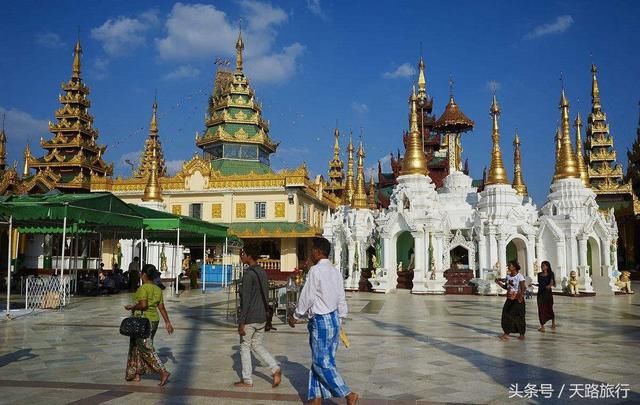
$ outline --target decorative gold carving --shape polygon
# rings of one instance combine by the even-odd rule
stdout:
[[[213,205],[212,203],[212,209],[211,214],[213,219],[218,219],[222,218],[222,204],[218,203],[214,203]]]
[[[285,203],[283,202],[276,202],[275,205],[275,217],[278,218],[284,218],[285,216]]]
[[[171,208],[172,209],[172,213],[176,215],[181,215],[182,213],[182,206],[178,204],[173,204]]]
[[[234,134],[235,137],[239,139],[246,139],[249,137],[248,133],[243,129],[245,128],[239,128]]]
[[[244,203],[236,203],[236,211],[235,209],[236,214],[236,218],[246,218],[246,204]]]

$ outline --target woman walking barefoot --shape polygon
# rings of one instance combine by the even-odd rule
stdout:
[[[502,288],[507,290],[507,297],[502,312],[502,325],[503,333],[500,337],[501,340],[508,340],[510,333],[519,333],[518,339],[524,340],[526,328],[526,319],[525,321],[526,310],[524,296],[526,289],[526,285],[525,277],[519,273],[520,266],[515,260],[508,263],[508,274],[506,279],[496,279],[496,281]]]
[[[159,311],[164,321],[167,332],[171,335],[174,330],[163,302],[163,297],[162,290],[152,282],[156,276],[157,270],[154,265],[146,264],[142,269],[141,273],[143,284],[139,287],[134,295],[135,304],[126,305],[125,309],[129,310],[136,313],[136,311],[149,320],[151,324],[151,333],[149,337],[145,339],[141,338],[130,338],[130,342],[125,379],[128,381],[140,381],[142,375],[151,372],[160,374],[160,386],[165,385],[168,381],[170,374],[164,366],[154,348],[153,344],[153,340],[159,324]]]
[[[555,316],[553,308],[554,301],[553,298],[552,288],[556,286],[555,276],[548,261],[543,261],[541,264],[541,272],[538,273],[538,290],[537,297],[538,313],[540,324],[538,331],[545,332],[545,323],[551,320],[551,328],[555,330]]]

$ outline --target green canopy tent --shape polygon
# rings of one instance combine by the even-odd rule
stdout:
[[[177,246],[181,245],[190,246],[203,245],[203,267],[206,263],[206,247],[207,241],[217,241],[224,242],[225,246],[225,254],[228,247],[229,239],[226,226],[216,224],[190,217],[173,214],[144,207],[132,204],[128,206],[139,215],[143,217],[143,221],[146,238],[153,241],[164,242],[175,242]],[[178,294],[179,273],[176,269],[175,274],[175,293]],[[204,293],[205,288],[205,281],[203,277],[202,288]],[[175,255],[173,257],[173,267],[176,268]],[[204,278],[204,270],[202,273]]]
[[[97,233],[107,230],[126,230],[130,232],[143,229],[143,221],[141,216],[134,211],[124,202],[110,193],[96,193],[76,194],[50,193],[52,194],[17,196],[0,196],[0,215],[8,218],[9,234],[9,239],[7,279],[7,315],[9,310],[10,302],[11,260],[12,230],[14,226],[24,232],[37,233],[62,233],[62,239],[60,277],[64,276],[64,269],[65,255],[64,244],[67,232],[86,233],[93,232]]]

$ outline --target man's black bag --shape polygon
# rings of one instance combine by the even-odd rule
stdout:
[[[150,322],[147,318],[143,317],[132,316],[122,320],[119,331],[122,335],[131,337],[136,338],[140,338],[145,339],[149,337],[151,332],[151,326]]]
[[[264,292],[262,283],[260,277],[253,267],[251,270],[253,271],[257,278],[263,302],[265,308],[266,316],[265,331],[278,330],[272,326],[272,320],[274,312],[273,306],[269,305],[266,299],[266,297]]]

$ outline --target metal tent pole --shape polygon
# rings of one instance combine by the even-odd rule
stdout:
[[[13,225],[12,220],[12,216],[10,216],[9,219],[8,247],[7,254],[7,285],[6,312],[6,316],[9,317],[10,311],[10,298],[11,276],[11,255],[12,235]]]
[[[228,238],[225,238],[225,245],[223,251],[222,272],[223,273],[222,278],[223,288],[226,288],[227,284],[227,275],[226,264],[229,260],[228,255]]]
[[[205,293],[206,275],[206,247],[207,237],[206,233],[204,234],[203,235],[203,250],[202,271],[202,293]]]
[[[61,257],[60,272],[60,278],[59,283],[62,295],[63,306],[66,305],[66,295],[64,289],[64,282],[63,277],[64,279],[65,256],[65,244],[66,238],[67,222],[67,218],[66,213],[63,219],[62,247]]]
[[[144,233],[144,229],[140,229],[140,267],[141,265],[140,271],[145,262],[145,246]]]
[[[175,296],[179,295],[179,287],[178,289],[179,283],[179,278],[180,274],[178,270],[174,265],[175,275]],[[177,235],[176,248],[174,256],[174,262],[178,252],[178,248],[180,244],[180,228],[177,228]],[[180,266],[182,262],[182,260],[180,260]]]

